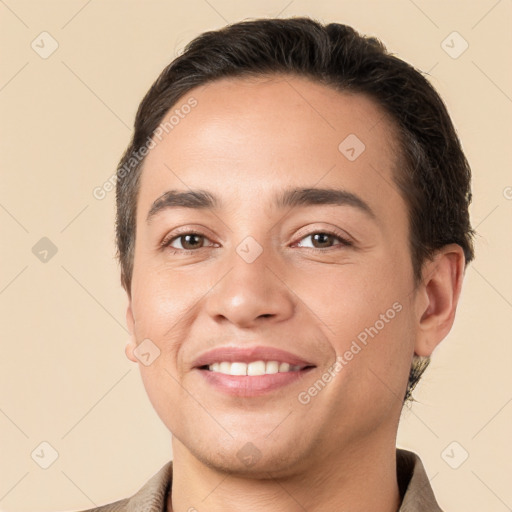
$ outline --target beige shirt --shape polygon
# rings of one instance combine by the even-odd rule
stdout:
[[[397,471],[399,487],[402,498],[402,503],[398,512],[442,512],[434,496],[433,491],[423,465],[419,457],[412,452],[397,448]],[[123,499],[110,504],[91,509],[78,512],[173,512],[166,507],[172,481],[172,461],[169,461],[138,490],[132,497]]]

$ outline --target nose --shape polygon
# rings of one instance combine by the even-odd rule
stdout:
[[[227,268],[215,286],[211,289],[206,298],[206,308],[209,316],[217,322],[229,322],[241,328],[255,327],[263,322],[278,322],[283,321],[291,317],[295,310],[295,297],[290,287],[285,274],[283,262],[279,263],[278,258],[271,255],[272,249],[265,249],[253,260],[255,253],[251,254],[258,246],[249,242],[247,245],[241,244],[229,257]]]

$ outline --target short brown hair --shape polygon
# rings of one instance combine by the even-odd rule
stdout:
[[[338,90],[365,94],[374,100],[388,115],[398,130],[402,161],[400,171],[395,173],[394,180],[408,206],[410,247],[415,283],[420,283],[423,263],[434,255],[435,251],[452,242],[463,247],[466,265],[474,258],[473,235],[469,216],[471,171],[444,103],[434,88],[420,71],[388,52],[377,38],[363,36],[349,26],[336,23],[324,24],[307,17],[249,20],[229,25],[219,30],[202,33],[186,46],[183,53],[165,68],[144,97],[136,114],[133,137],[118,166],[116,195],[117,207],[116,231],[118,256],[121,267],[121,284],[130,295],[134,255],[137,199],[143,159],[139,152],[154,133],[171,107],[193,88],[218,79],[228,77],[262,76],[283,73],[309,78]],[[429,358],[415,359],[408,383],[406,399],[410,398],[412,390],[429,362]]]

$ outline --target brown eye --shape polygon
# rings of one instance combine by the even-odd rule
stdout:
[[[191,251],[199,249],[204,247],[204,241],[206,238],[205,236],[199,233],[190,232],[183,234],[166,239],[161,243],[162,247],[166,247],[180,251]],[[179,241],[180,247],[176,247],[175,243]]]
[[[319,244],[321,248],[325,247],[325,244],[329,244],[330,242],[332,243],[334,236],[326,233],[316,233],[312,235],[313,244],[315,244],[315,242]]]
[[[302,247],[317,249],[328,249],[333,247],[332,243],[335,239],[342,243],[337,245],[347,246],[351,246],[353,244],[336,233],[327,231],[321,231],[319,232],[315,232],[305,236],[300,240],[304,240],[310,237],[313,241],[313,246],[311,247],[305,246],[301,244]]]
[[[188,234],[186,235],[182,235],[178,237],[177,236],[177,240],[181,240],[182,248],[187,250],[190,249],[194,249],[203,245],[202,244],[199,240],[203,240],[202,239],[201,235],[195,234]]]

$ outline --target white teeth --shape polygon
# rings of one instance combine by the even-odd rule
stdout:
[[[279,372],[286,372],[290,370],[290,364],[288,363],[281,363],[279,366]]]
[[[229,375],[234,375],[238,376],[242,375],[257,376],[268,374],[275,374],[279,372],[283,373],[287,372],[298,371],[300,370],[300,366],[287,363],[280,363],[277,361],[267,361],[259,360],[248,363],[238,362],[217,362],[209,365],[208,369],[211,371]]]
[[[247,369],[247,375],[251,376],[264,375],[266,372],[266,366],[264,361],[256,361],[248,364]]]
[[[279,372],[279,363],[276,361],[268,361],[266,364],[266,374],[274,374]]]
[[[247,366],[249,366],[245,363],[239,362],[235,362],[231,364],[230,373],[232,375],[247,375]]]
[[[217,371],[221,373],[228,374],[230,374],[231,364],[230,362],[221,362],[219,366],[220,366],[220,368],[216,370],[215,369],[215,364],[219,364],[218,363],[214,363],[213,368],[211,366],[210,368],[212,371]]]

